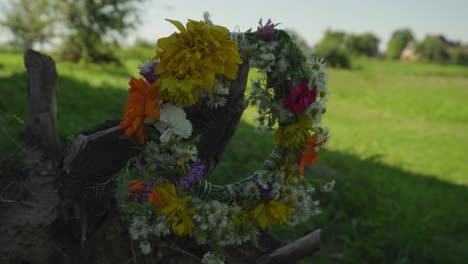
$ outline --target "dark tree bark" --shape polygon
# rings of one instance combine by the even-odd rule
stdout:
[[[168,241],[158,245],[161,250],[172,248],[164,252],[164,257],[156,254],[146,257],[140,256],[138,247],[133,246],[127,232],[127,224],[121,222],[115,198],[116,187],[112,179],[120,171],[130,158],[136,156],[141,147],[132,140],[125,138],[118,124],[119,120],[112,120],[78,134],[65,153],[57,160],[53,161],[57,168],[44,173],[33,169],[26,178],[18,183],[21,199],[16,203],[0,203],[0,263],[134,263],[138,259],[139,263],[197,263],[204,250],[199,247],[191,240],[186,238],[170,237]],[[201,135],[198,147],[200,157],[211,173],[219,162],[245,108],[244,95],[249,68],[247,61],[239,68],[238,79],[233,81],[227,105],[215,111],[209,110],[201,104],[186,109],[189,118],[194,126],[194,135]],[[309,239],[304,239],[271,254],[271,237],[269,244],[265,242],[261,250],[248,247],[243,252],[239,247],[229,252],[242,252],[248,256],[242,259],[234,257],[229,259],[233,263],[245,261],[253,263],[263,254],[262,261],[273,264],[277,259],[284,259],[291,256],[297,259],[316,247],[319,240],[314,235],[314,243]],[[55,66],[51,58],[31,51],[25,58],[29,74],[37,74],[36,71],[43,72],[44,79],[33,83],[56,84]],[[46,133],[31,133],[32,142],[46,140],[50,144],[56,140],[55,127],[55,112],[47,110],[47,118],[37,117],[55,129],[43,129]],[[33,70],[30,60],[48,61],[48,69]],[[191,253],[186,255],[174,249],[173,243],[181,245]],[[29,101],[34,106],[41,96],[50,96],[50,92],[31,95],[37,99]],[[36,159],[37,164],[45,164],[51,161],[39,154]],[[39,109],[54,109],[55,97],[46,100],[48,107]]]

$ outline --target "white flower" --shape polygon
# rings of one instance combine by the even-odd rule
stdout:
[[[212,97],[211,95],[207,101],[207,105],[211,108],[216,108],[214,109],[224,106],[226,104],[227,100],[225,97],[219,96],[215,96],[213,95]]]
[[[258,188],[256,182],[249,182],[246,186],[245,191],[245,195],[246,197],[250,197],[254,196],[255,197],[259,197],[260,193]]]
[[[221,95],[228,95],[229,93],[229,88],[224,86],[226,85],[224,83],[222,80],[216,79],[215,82],[215,84],[213,88],[212,92]]]
[[[139,243],[141,244],[139,246],[143,254],[147,255],[148,254],[151,252],[151,246],[149,242],[150,241],[145,240]]]
[[[132,223],[130,225],[129,232],[132,239],[135,240],[142,238],[146,238],[150,230],[145,217],[141,216],[140,217],[136,217],[132,219]]]
[[[205,253],[201,262],[203,264],[224,264],[224,256],[214,253],[210,251],[211,252]]]
[[[327,183],[322,187],[322,191],[325,192],[330,192],[332,191],[334,187],[336,182],[334,181],[336,180],[332,180],[332,181]]]
[[[190,137],[193,129],[190,121],[186,119],[186,114],[184,110],[170,103],[165,103],[161,108],[160,120],[154,125],[161,134],[160,141],[164,143],[167,142],[176,136],[186,138]]]
[[[270,178],[270,174],[269,174],[264,170],[260,170],[256,172],[257,178],[257,184],[258,184],[263,188],[265,189],[269,187],[268,185]]]
[[[157,237],[159,237],[170,234],[170,231],[167,226],[166,217],[164,216],[159,216],[155,219],[157,220],[149,227],[149,232]]]
[[[322,58],[315,58],[312,56],[308,56],[308,62],[311,66],[314,71],[324,72],[322,71],[326,68],[326,63],[324,59]]]
[[[176,156],[179,157],[187,159],[185,160],[190,160],[194,161],[198,158],[197,157],[198,152],[196,147],[192,145],[176,144],[172,146],[172,149]]]

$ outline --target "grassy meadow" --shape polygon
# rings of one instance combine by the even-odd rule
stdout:
[[[271,228],[275,235],[284,241],[293,240],[314,229],[321,228],[323,232],[322,251],[304,263],[399,263],[461,263],[468,260],[468,162],[465,152],[468,148],[468,67],[393,62],[355,58],[352,70],[329,69],[329,86],[332,93],[323,123],[330,127],[332,137],[327,149],[319,152],[319,161],[308,169],[305,176],[337,180],[334,193],[318,194],[324,213],[295,228],[279,227]],[[82,129],[91,127],[107,119],[113,119],[122,115],[127,97],[127,85],[129,77],[136,74],[139,61],[152,55],[151,50],[133,50],[120,53],[125,62],[123,66],[77,65],[64,62],[56,62],[59,75],[58,126],[61,136],[71,137]],[[0,109],[9,113],[0,123],[0,156],[12,150],[16,147],[12,139],[16,138],[24,126],[19,120],[24,120],[27,112],[26,77],[21,54],[0,53]],[[272,134],[255,134],[254,109],[247,109],[220,165],[212,178],[216,182],[228,182],[247,175],[258,168],[272,148]]]

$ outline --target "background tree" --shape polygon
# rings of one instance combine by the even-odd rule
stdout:
[[[53,1],[47,0],[36,0],[32,1],[26,0],[15,0],[8,3],[10,5],[2,6],[4,17],[0,22],[0,24],[10,30],[14,37],[14,42],[19,45],[25,50],[32,48],[35,43],[40,44],[49,42],[54,35],[54,25],[56,6]]]
[[[370,57],[374,57],[378,55],[378,48],[379,40],[374,34],[370,33],[366,33],[362,34],[350,34],[345,37],[345,46],[353,53],[357,55],[362,55]]]
[[[82,60],[85,62],[101,62],[118,61],[112,51],[112,47],[118,47],[117,39],[125,34],[136,25],[137,4],[143,0],[60,0],[63,13],[65,18],[68,35],[64,41],[62,51],[62,58],[74,61]]]
[[[468,66],[468,46],[454,48],[450,55],[452,63],[461,65]]]
[[[317,55],[325,59],[328,65],[335,67],[346,68],[350,68],[351,64],[349,52],[346,48],[344,44],[346,36],[345,32],[327,30],[324,35],[320,42],[316,45],[316,49]]]
[[[396,30],[392,33],[391,38],[388,44],[386,55],[387,58],[392,59],[399,59],[402,52],[407,45],[410,41],[414,41],[414,36],[411,30],[406,28],[404,29],[400,29]]]
[[[440,38],[433,36],[426,36],[426,38],[421,42],[417,44],[416,49],[423,59],[431,62],[444,63],[448,62],[450,57],[448,49]]]

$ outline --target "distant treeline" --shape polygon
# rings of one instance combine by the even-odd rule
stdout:
[[[350,68],[352,55],[383,58],[394,60],[411,61],[421,60],[423,61],[448,64],[449,63],[468,66],[468,46],[460,43],[448,40],[442,35],[427,35],[422,41],[417,41],[410,29],[397,29],[392,34],[385,53],[379,53],[378,48],[379,40],[373,33],[355,34],[350,34],[340,31],[327,30],[321,40],[316,46],[316,51],[318,55],[325,58],[328,64],[333,67]]]

